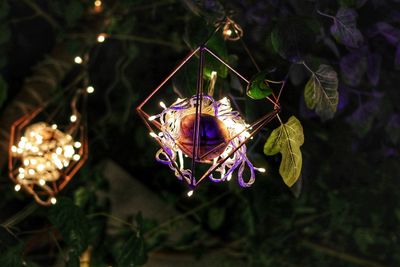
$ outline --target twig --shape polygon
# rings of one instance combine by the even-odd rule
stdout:
[[[358,257],[347,253],[338,251],[333,249],[307,240],[302,240],[301,245],[305,247],[330,256],[355,264],[366,267],[388,267],[386,266],[376,262]]]
[[[144,234],[145,237],[150,236],[155,233],[159,230],[187,217],[208,206],[218,201],[222,198],[230,193],[231,192],[227,191],[212,200],[211,200],[202,204],[195,208],[187,212],[170,219],[162,223],[158,226],[152,229]]]
[[[26,4],[36,12],[36,14],[40,16],[44,19],[54,28],[60,28],[60,25],[49,15],[38,6],[34,1],[30,0],[23,0],[25,3]]]
[[[9,228],[17,224],[26,218],[34,212],[38,207],[38,205],[34,202],[30,204],[22,210],[17,213],[13,216],[11,217],[3,223],[0,225],[8,229]]]

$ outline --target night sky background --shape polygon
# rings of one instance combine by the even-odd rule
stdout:
[[[340,0],[336,1],[220,0],[105,0],[101,1],[81,0],[52,1],[48,0],[0,0],[0,166],[2,170],[0,185],[0,266],[96,266],[274,266],[391,267],[400,266],[400,108],[400,0]],[[191,198],[186,197],[187,186],[175,178],[169,168],[155,161],[156,146],[135,109],[193,48],[205,41],[217,23],[228,15],[244,29],[243,40],[268,79],[288,81],[281,98],[281,117],[284,122],[295,115],[303,125],[305,141],[301,148],[303,161],[300,181],[292,188],[287,187],[279,174],[280,154],[267,157],[263,152],[264,142],[280,122],[273,120],[248,145],[250,160],[268,171],[258,175],[255,182],[250,188],[241,188],[235,177],[228,183],[203,182]],[[50,100],[49,109],[68,106],[71,100],[66,92],[72,87],[81,88],[83,84],[72,84],[81,74],[96,91],[89,96],[87,108],[89,159],[57,197],[58,203],[50,208],[37,205],[28,193],[14,191],[14,184],[8,177],[7,159],[11,123]],[[325,118],[306,107],[304,89],[311,75],[302,62],[315,72],[321,64],[330,65],[337,74],[339,99],[333,118]],[[216,38],[212,48],[249,79],[258,72],[242,45]],[[267,101],[255,101],[243,94],[240,102],[248,120],[273,109]],[[229,73],[226,78],[219,78],[225,94],[236,95],[240,87]],[[173,82],[181,85],[196,78],[197,73],[188,69]],[[105,34],[105,42],[97,42],[98,34]],[[83,64],[74,63],[75,56],[83,57]]]

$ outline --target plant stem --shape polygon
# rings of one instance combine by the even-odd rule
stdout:
[[[365,259],[356,256],[343,252],[337,251],[333,249],[307,240],[302,240],[301,245],[309,249],[311,249],[317,252],[325,254],[351,263],[366,267],[388,267],[379,263]]]
[[[44,11],[42,10],[40,6],[37,5],[34,1],[30,0],[23,0],[25,3],[27,5],[34,10],[36,14],[40,16],[44,19],[54,28],[60,28],[59,24],[49,15]]]
[[[38,207],[38,205],[34,202],[30,204],[10,218],[0,225],[6,228],[9,228],[17,224],[26,218],[34,212]]]
[[[170,219],[162,223],[158,226],[152,229],[144,234],[146,236],[150,236],[158,231],[163,228],[169,226],[169,225],[185,218],[208,206],[218,201],[222,198],[230,193],[231,192],[227,191],[215,198],[187,212]]]
[[[317,9],[317,11],[316,9],[317,13],[323,16],[333,19],[335,22],[336,18],[333,16],[322,12]]]

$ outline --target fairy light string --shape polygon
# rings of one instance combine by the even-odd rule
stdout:
[[[249,50],[242,40],[243,32],[241,27],[228,17],[217,23],[215,29],[203,44],[191,52],[153,92],[138,106],[137,110],[150,131],[150,135],[161,147],[156,154],[156,161],[168,165],[178,179],[187,183],[189,187],[187,194],[189,197],[193,195],[195,187],[207,178],[214,182],[230,181],[234,173],[237,173],[238,181],[241,187],[249,187],[254,183],[256,170],[262,173],[266,172],[265,168],[253,166],[247,156],[246,142],[250,139],[268,123],[277,116],[280,110],[279,99],[285,81],[265,81],[265,82],[278,83],[282,85],[278,95],[273,94],[265,99],[273,105],[273,110],[252,124],[247,124],[240,113],[232,108],[230,101],[225,97],[216,101],[213,96],[217,75],[216,71],[212,70],[207,92],[203,92],[203,80],[204,54],[208,53],[248,85],[249,81],[207,47],[208,41],[220,31],[226,41],[239,41],[257,69],[259,68]],[[162,101],[160,101],[161,113],[150,115],[143,111],[143,107],[166,83],[191,58],[199,53],[199,64],[196,94],[190,97],[182,99],[178,98],[174,103],[167,105]],[[204,152],[204,146],[210,145],[201,141],[200,135],[205,135],[204,127],[219,129],[218,141]],[[197,164],[208,164],[210,168],[196,180],[195,172]],[[188,125],[192,134],[182,141],[182,136],[186,136],[184,128]],[[191,165],[187,162],[186,158],[191,158]],[[203,123],[209,123],[208,127]]]
[[[71,83],[32,113],[23,117],[14,123],[12,128],[9,152],[9,176],[15,183],[14,189],[18,192],[22,189],[32,195],[39,204],[47,206],[57,203],[56,195],[64,187],[80,168],[86,160],[88,151],[87,136],[87,96],[95,92],[94,86],[89,83],[88,67],[89,57],[91,50],[71,58],[80,72]],[[61,116],[67,116],[67,121],[60,124],[53,123],[60,119],[62,108],[61,99],[70,99],[70,115],[62,114]],[[51,113],[45,111],[57,102]],[[44,114],[45,120],[41,120]]]

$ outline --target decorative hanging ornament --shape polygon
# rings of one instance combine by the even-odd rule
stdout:
[[[229,181],[236,173],[241,187],[250,187],[255,182],[255,171],[265,172],[264,168],[254,167],[247,155],[246,143],[261,129],[276,116],[279,111],[279,105],[273,100],[269,99],[273,104],[273,110],[252,123],[247,123],[245,118],[239,111],[234,109],[228,96],[223,96],[222,86],[217,84],[218,72],[214,70],[210,71],[210,66],[220,69],[226,69],[229,75],[235,76],[246,89],[249,84],[248,80],[208,47],[207,42],[190,53],[154,91],[137,107],[137,111],[144,121],[151,135],[161,148],[156,152],[156,160],[168,166],[175,174],[178,179],[187,183],[190,189],[187,194],[191,196],[195,187],[207,178],[214,182]],[[197,84],[188,85],[197,88],[194,95],[182,96],[173,80],[181,72],[185,73],[195,62],[197,66]],[[228,18],[224,23],[220,23],[216,31],[222,27],[222,33],[226,40],[239,40],[243,33],[239,26]],[[156,95],[163,89],[167,91],[162,98],[170,98],[168,105],[156,99]],[[179,97],[174,101],[171,96],[171,91],[178,92]],[[160,112],[153,108],[158,105],[162,108]],[[208,89],[204,90],[204,84],[208,82]]]
[[[19,191],[22,189],[31,194],[38,203],[42,205],[56,204],[56,194],[63,189],[85,162],[87,158],[88,151],[86,129],[86,98],[88,93],[92,91],[90,86],[86,89],[80,89],[74,93],[71,101],[71,96],[68,96],[69,91],[62,94],[66,99],[70,99],[70,114],[69,118],[65,118],[65,112],[59,95],[35,110],[35,111],[22,117],[13,123],[11,129],[9,149],[9,176],[15,183],[15,190]]]

